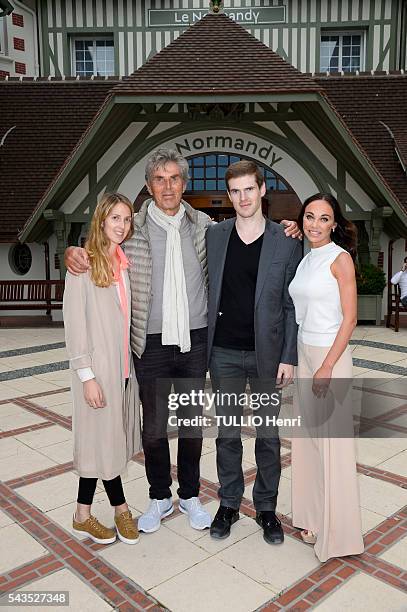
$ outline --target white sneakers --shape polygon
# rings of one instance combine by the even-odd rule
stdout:
[[[152,499],[146,512],[138,518],[138,530],[147,533],[151,533],[158,530],[163,518],[173,513],[174,509],[172,502],[172,498],[168,498],[162,500]],[[179,508],[181,512],[188,515],[189,520],[191,527],[198,530],[202,530],[210,527],[211,523],[211,516],[202,506],[198,497],[193,497],[186,500],[179,499]]]
[[[211,523],[211,517],[209,513],[203,508],[201,503],[198,497],[193,497],[186,500],[179,498],[179,508],[181,512],[188,515],[189,521],[191,527],[198,530],[202,530],[210,527]]]
[[[139,517],[138,522],[138,530],[147,533],[151,533],[157,531],[160,526],[162,518],[166,517],[173,513],[174,509],[172,502],[172,498],[162,499],[163,500],[152,499],[146,512]]]

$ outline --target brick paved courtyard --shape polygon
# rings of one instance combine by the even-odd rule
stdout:
[[[77,488],[77,478],[72,470],[71,397],[69,389],[70,379],[62,329],[0,329],[0,587],[3,592],[17,590],[67,590],[70,594],[70,609],[83,611],[168,609],[175,612],[216,610],[251,611],[257,610],[382,611],[407,611],[407,357],[407,329],[396,333],[385,328],[357,327],[353,339],[355,386],[364,379],[373,416],[365,425],[374,434],[378,425],[388,431],[388,437],[357,439],[362,517],[366,549],[362,556],[336,559],[320,564],[310,547],[303,543],[291,523],[290,480],[290,441],[282,439],[282,472],[278,508],[286,535],[285,543],[279,547],[267,546],[255,521],[251,493],[255,476],[254,439],[248,435],[244,442],[245,499],[241,507],[241,517],[227,540],[213,541],[208,533],[192,530],[179,510],[163,521],[161,529],[153,534],[141,534],[138,546],[128,546],[118,541],[108,546],[94,545],[89,539],[80,541],[71,535],[70,528]],[[125,493],[134,516],[141,514],[148,504],[148,489],[141,453],[131,462],[125,481]],[[201,466],[202,481],[201,498],[213,515],[218,507],[214,438],[205,438]],[[103,489],[98,487],[93,512],[105,524],[112,525],[112,513]],[[171,441],[172,463],[176,461],[176,441]]]

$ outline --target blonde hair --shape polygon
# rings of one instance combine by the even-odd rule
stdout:
[[[110,241],[107,237],[103,229],[104,222],[116,204],[121,203],[127,205],[131,213],[131,224],[128,232],[123,241],[127,240],[132,236],[134,231],[133,216],[134,211],[133,206],[129,199],[124,195],[117,193],[111,194],[104,194],[95,209],[91,222],[90,228],[85,245],[85,249],[89,257],[91,268],[90,272],[91,278],[95,285],[102,287],[107,287],[111,285],[113,281],[113,271],[109,254]]]

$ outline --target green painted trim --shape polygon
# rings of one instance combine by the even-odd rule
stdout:
[[[315,72],[320,72],[320,57],[321,35],[322,24],[321,21],[321,1],[325,0],[315,0],[316,6],[316,20],[315,24],[316,32],[316,37],[315,60]]]
[[[255,112],[250,112],[250,108],[247,112],[243,113],[241,120],[244,121],[266,121],[275,120],[291,122],[292,121],[299,120],[299,115],[295,112],[274,112],[271,119],[269,113]],[[132,120],[136,122],[143,122],[147,120],[154,119],[160,122],[182,122],[188,119],[188,114],[180,112],[179,113],[161,112],[159,110],[155,113],[140,114]],[[222,125],[236,125],[236,119],[222,119]],[[197,126],[202,119],[196,119]],[[168,106],[172,106],[170,103]]]
[[[315,93],[263,94],[226,94],[212,95],[206,94],[202,95],[198,94],[182,95],[177,94],[167,95],[115,95],[115,102],[121,104],[127,104],[137,102],[142,104],[169,103],[177,103],[181,102],[188,103],[203,103],[208,102],[212,103],[239,102],[248,102],[248,96],[250,96],[250,101],[257,102],[307,102],[319,100],[319,95],[316,91]]]
[[[343,164],[337,160],[337,179],[342,188],[346,189],[346,170]]]
[[[322,109],[331,122],[335,127],[354,155],[385,200],[397,214],[403,224],[407,226],[407,212],[393,196],[391,192],[384,184],[382,180],[375,170],[370,164],[360,150],[349,136],[348,132],[342,124],[326,100],[321,96],[320,104]]]
[[[89,170],[88,177],[89,175],[89,191],[97,187],[98,182],[97,181],[97,167],[95,163]]]
[[[89,147],[98,132],[100,127],[103,123],[114,105],[112,98],[110,98],[101,112],[93,123],[85,139],[77,149],[74,154],[58,176],[43,200],[41,201],[30,219],[19,235],[19,239],[22,241],[29,241],[30,234],[36,223],[50,202],[57,192],[61,183],[63,182],[77,162],[85,148]]]
[[[82,22],[86,27],[87,25],[87,21],[86,0],[82,0]],[[76,11],[76,5],[75,7],[75,13]],[[92,14],[95,15],[95,14],[96,13]]]
[[[102,0],[103,21],[103,27],[107,27],[107,11],[106,0]],[[101,0],[99,0],[100,3]]]
[[[365,70],[371,70],[375,68],[373,65],[373,54],[374,32],[374,27],[375,23],[374,20],[375,0],[370,0],[370,4],[369,23],[366,35],[366,63]]]
[[[52,0],[52,19],[53,27],[52,29],[56,28],[56,4],[55,0]],[[55,37],[55,30],[54,32],[53,31]],[[55,41],[55,38],[54,39]]]
[[[370,221],[371,219],[371,212],[369,211],[363,211],[353,212],[346,211],[346,218],[352,221],[362,221],[362,220],[366,221]]]
[[[380,27],[379,44],[379,62],[377,68],[375,66],[375,69],[383,70],[383,65],[385,58],[385,49],[383,49],[384,39],[384,27],[382,23]],[[381,17],[384,17],[384,4],[382,1],[381,6]]]
[[[255,29],[261,31],[270,30],[276,30],[281,33],[283,29],[294,30],[304,27],[315,27],[320,23],[324,29],[333,29],[335,28],[345,30],[356,27],[361,28],[365,28],[371,23],[378,25],[382,24],[392,24],[392,18],[380,20],[372,19],[363,19],[346,21],[333,21],[319,22],[318,17],[315,21],[287,23],[281,24],[275,24],[275,27],[270,27],[271,24],[256,24],[254,28],[245,28],[248,32]],[[183,33],[186,28],[183,29],[176,26],[167,26],[162,30],[155,28],[151,28],[140,26],[127,26],[128,31],[141,32],[141,33],[168,32],[172,35],[179,32],[179,34]],[[89,32],[99,33],[110,32],[114,30],[122,31],[125,26],[120,26],[114,24],[111,26],[78,26],[74,25],[65,29],[77,32],[79,27],[81,31],[85,29]],[[63,27],[50,26],[49,31],[61,32]]]
[[[61,20],[63,33],[62,34],[63,56],[62,58],[63,72],[64,75],[71,75],[72,73],[70,58],[70,47],[69,42],[70,42],[66,33],[66,11],[61,9]]]
[[[313,69],[315,72],[315,67],[311,67],[310,64],[310,50],[311,46],[310,29],[312,26],[308,24],[311,24],[310,14],[311,12],[311,3],[307,0],[306,0],[307,6],[307,34],[306,55],[306,72],[311,72]]]
[[[114,46],[114,57],[115,69],[115,73],[119,75],[120,73],[120,69],[119,48],[119,36],[118,32],[114,32],[113,34]]]
[[[58,53],[57,48],[58,50],[56,34],[55,36],[54,34],[54,45],[55,51],[53,52],[49,47],[49,56],[51,61],[52,61],[55,73],[55,76],[61,77],[62,76],[59,68],[58,59]]]
[[[129,52],[127,51],[129,48],[128,38],[129,30],[127,26],[127,10],[124,9],[124,2],[123,5],[123,25],[124,23],[123,29],[124,51],[125,49],[124,56],[124,71],[125,75],[129,75]],[[118,23],[118,7],[117,2],[114,2],[113,7],[113,17],[114,23]]]
[[[111,26],[89,26],[85,26],[70,27],[66,27],[65,30],[68,34],[80,35],[83,34],[91,34],[98,35],[122,31],[124,30],[124,27],[115,25]],[[52,27],[47,31],[56,33],[63,31],[63,27]],[[128,29],[133,30],[132,27]],[[96,20],[96,13],[95,18]]]
[[[359,20],[360,22],[364,20],[362,19],[363,15],[363,4],[368,0],[358,0],[359,4],[358,9],[359,7],[359,15],[358,13]]]
[[[399,33],[399,47],[396,51],[396,68],[405,70],[407,66],[407,1],[399,0],[400,6],[398,17],[398,24],[397,33]]]
[[[50,56],[49,54],[50,50],[48,40],[48,34],[49,30],[48,21],[48,15],[47,10],[46,3],[40,3],[40,10],[41,26],[42,38],[41,42],[42,50],[42,74],[46,76],[50,75]]]
[[[391,39],[389,39],[389,40],[385,47],[380,51],[379,58],[378,70],[384,70],[383,65],[387,55],[388,54],[391,47]],[[384,35],[383,29],[381,32],[381,42],[383,42],[382,39]],[[389,70],[390,68],[390,56],[389,58]]]
[[[73,76],[72,64],[71,47],[71,40],[67,34],[63,34],[63,60],[64,74]]]
[[[92,213],[86,214],[81,214],[73,213],[71,214],[67,214],[66,217],[67,222],[72,223],[87,223],[91,220]]]

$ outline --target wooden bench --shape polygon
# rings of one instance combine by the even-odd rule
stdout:
[[[15,280],[10,280],[6,281],[0,281],[0,310],[46,310],[47,315],[51,315],[51,309],[62,309],[62,303],[65,284],[63,280],[29,280],[25,281]]]
[[[399,332],[399,317],[400,313],[407,313],[407,308],[402,305],[401,300],[401,296],[400,287],[398,284],[394,285],[391,285],[388,290],[388,307],[386,319],[386,327],[394,328],[395,332]],[[391,321],[393,313],[394,315],[394,325]]]

